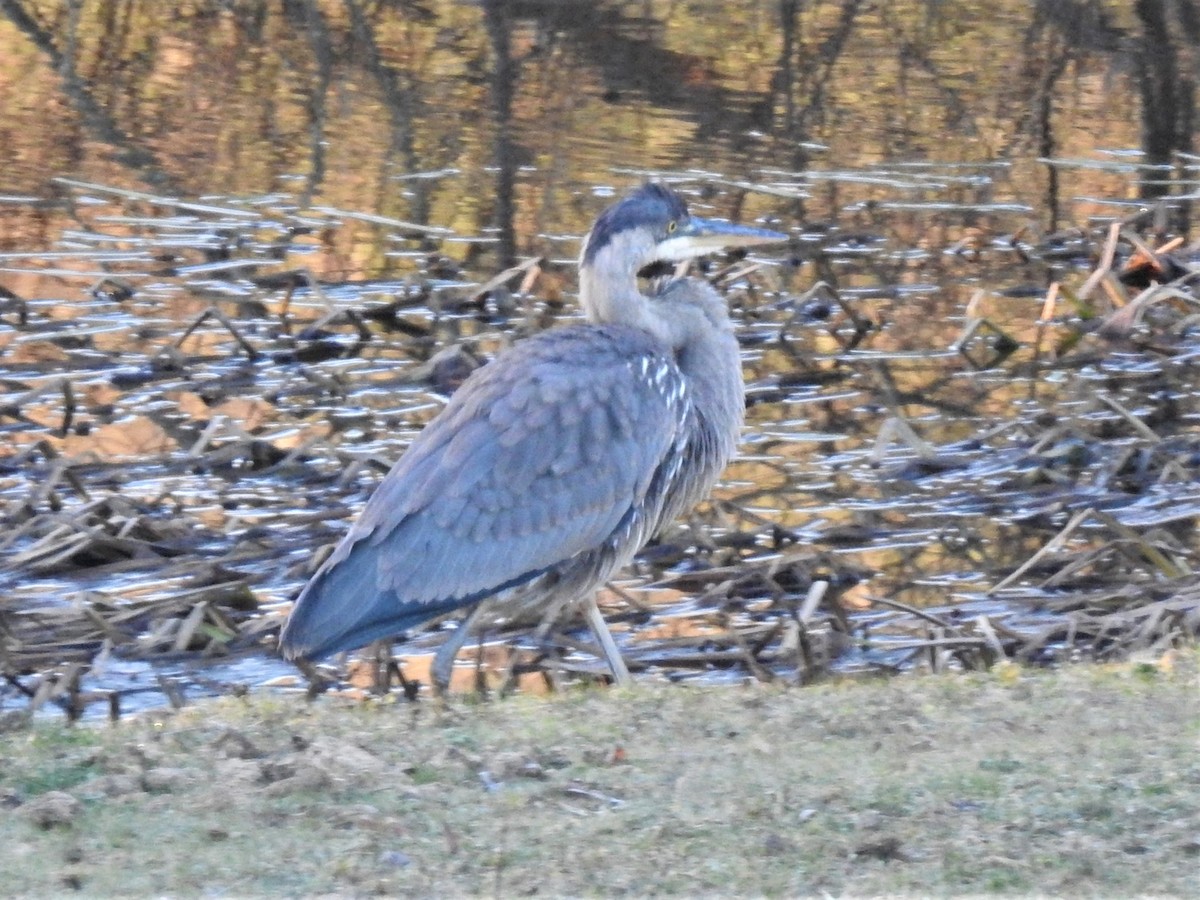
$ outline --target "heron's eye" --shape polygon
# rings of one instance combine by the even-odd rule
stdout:
[[[667,234],[671,234],[676,231],[678,226],[678,221],[673,220],[668,223],[666,230]]]

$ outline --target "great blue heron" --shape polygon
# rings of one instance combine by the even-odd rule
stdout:
[[[301,592],[280,638],[281,650],[289,658],[316,659],[385,638],[458,609],[472,610],[438,652],[431,673],[439,690],[447,688],[455,657],[483,609],[496,613],[533,610],[547,622],[580,601],[618,683],[628,683],[629,673],[596,605],[594,592],[628,562],[660,528],[705,496],[733,454],[743,419],[744,390],[737,344],[723,298],[706,282],[688,277],[659,282],[648,295],[639,289],[638,272],[655,261],[680,262],[722,248],[787,240],[777,232],[692,217],[680,195],[649,182],[602,212],[582,245],[579,298],[589,323],[548,330],[522,341],[470,376],[385,477],[350,530]]]

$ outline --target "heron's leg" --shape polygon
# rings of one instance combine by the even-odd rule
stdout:
[[[591,629],[598,640],[617,684],[622,687],[632,687],[632,679],[624,660],[599,609],[596,601],[595,594],[590,594],[585,602],[585,609],[587,620]]]
[[[464,644],[481,613],[488,604],[484,601],[475,606],[438,650],[431,668],[431,676],[435,687],[439,695],[445,695],[448,690],[455,659]]]

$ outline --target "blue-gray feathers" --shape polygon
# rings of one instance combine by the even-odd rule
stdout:
[[[286,656],[315,658],[359,646],[554,573],[569,592],[596,586],[633,555],[661,523],[663,506],[675,470],[658,471],[680,454],[679,443],[690,414],[690,399],[671,355],[648,334],[627,326],[577,326],[554,329],[526,339],[469,377],[440,415],[428,425],[377,489],[353,528],[298,598],[280,642]]]
[[[583,259],[585,265],[591,263],[597,253],[610,242],[614,236],[632,228],[647,226],[665,232],[667,222],[685,220],[688,215],[688,208],[680,196],[665,186],[655,183],[646,183],[603,212],[596,222],[589,236]]]

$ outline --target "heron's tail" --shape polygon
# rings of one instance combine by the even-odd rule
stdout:
[[[395,636],[419,624],[468,604],[469,600],[453,599],[430,603],[406,603],[391,592],[380,591],[374,583],[365,583],[363,578],[343,565],[319,571],[299,595],[280,636],[279,650],[286,659],[318,660],[335,653],[364,646],[375,640]]]

